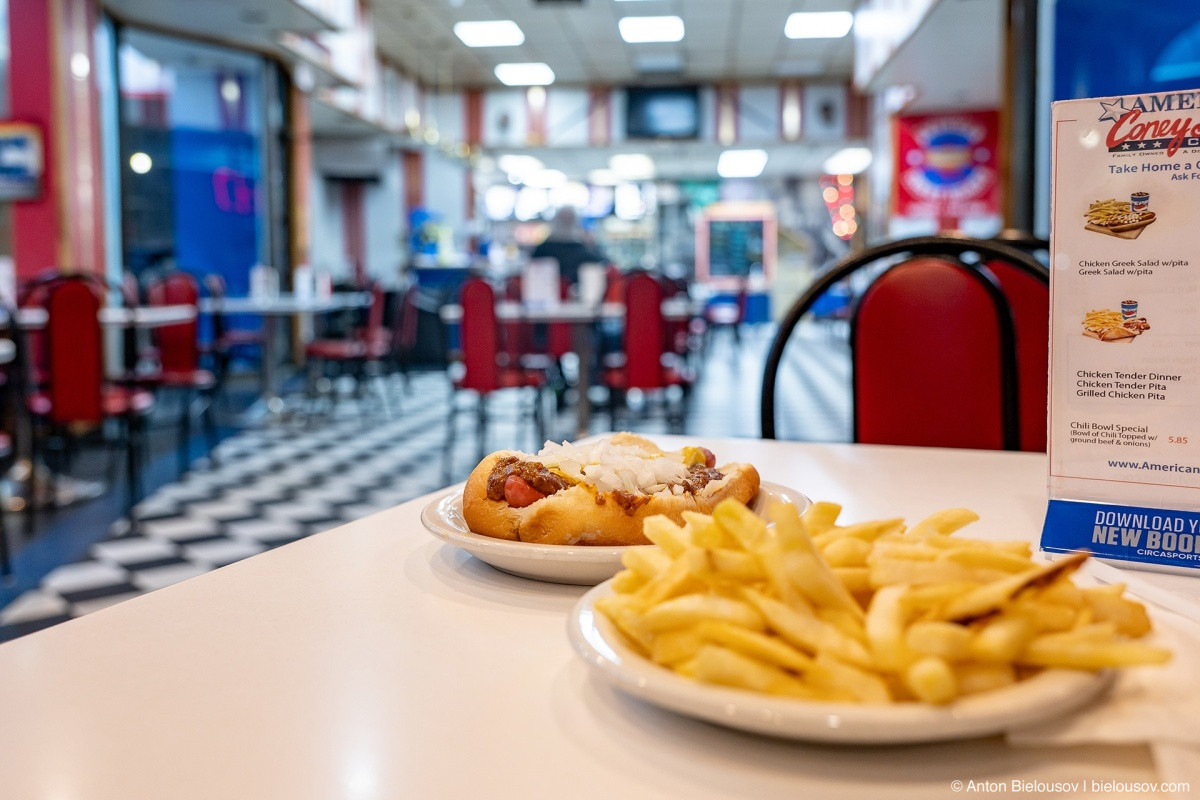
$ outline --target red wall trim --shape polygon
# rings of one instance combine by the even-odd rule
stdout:
[[[350,180],[341,182],[343,196],[342,203],[345,254],[354,271],[355,284],[361,286],[365,284],[366,270],[365,191],[366,181]]]
[[[723,145],[730,145],[736,143],[739,138],[739,87],[735,84],[718,84],[715,88],[716,95],[715,112],[715,135],[718,142]]]
[[[484,92],[480,89],[469,89],[464,92],[464,127],[465,143],[472,145],[481,145],[483,141],[484,113]]]
[[[590,87],[588,91],[588,141],[591,146],[608,146],[612,140],[612,90],[607,87]]]
[[[847,136],[855,138],[866,138],[869,134],[869,103],[867,97],[855,91],[853,87],[847,86],[846,91],[846,130]]]
[[[18,279],[32,278],[45,270],[59,265],[59,228],[57,216],[57,140],[55,102],[57,92],[55,88],[56,74],[53,57],[51,4],[42,0],[9,0],[10,65],[9,82],[11,114],[14,120],[35,123],[42,129],[44,158],[43,191],[40,199],[13,203],[14,264]]]
[[[404,204],[406,213],[424,205],[424,153],[419,150],[404,150],[403,154]]]
[[[527,87],[525,92],[528,124],[527,144],[531,146],[541,146],[546,144],[548,131],[547,109],[549,94],[546,87],[538,86]]]
[[[780,121],[779,138],[783,141],[795,141],[801,138],[803,130],[802,108],[803,109],[802,85],[795,81],[787,81],[780,84],[779,88],[780,106]]]

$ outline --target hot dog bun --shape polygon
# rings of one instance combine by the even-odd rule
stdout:
[[[642,532],[642,522],[647,517],[663,513],[682,525],[682,512],[688,510],[709,514],[720,500],[732,497],[749,504],[757,494],[760,480],[757,470],[749,464],[732,463],[716,467],[723,477],[710,482],[698,491],[679,494],[660,491],[652,494],[605,491],[590,483],[582,481],[553,493],[523,508],[514,507],[504,500],[493,500],[488,497],[488,480],[502,459],[513,457],[536,462],[537,456],[513,451],[499,451],[484,458],[468,477],[463,493],[463,512],[466,523],[473,532],[503,539],[544,544],[607,546],[649,544]],[[650,441],[628,434],[618,434],[605,441],[621,447],[642,452],[648,458],[679,455],[665,454]]]

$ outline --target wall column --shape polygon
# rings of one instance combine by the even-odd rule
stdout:
[[[13,203],[14,253],[17,279],[30,279],[50,268],[104,274],[104,236],[99,101],[94,72],[97,67],[93,47],[97,4],[89,0],[9,0],[10,71],[9,76],[12,119],[36,124],[42,130],[44,159],[43,192],[39,199]]]

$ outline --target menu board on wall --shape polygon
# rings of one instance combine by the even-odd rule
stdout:
[[[718,284],[732,288],[737,287],[750,278],[760,279],[769,284],[774,275],[777,246],[777,220],[774,208],[770,203],[748,201],[715,203],[704,208],[696,227],[696,278],[698,282]]]
[[[709,252],[710,276],[733,276],[746,279],[754,268],[761,270],[763,247],[763,220],[714,220],[710,223]]]
[[[1200,265],[1200,230],[1194,213],[1200,193],[1200,91],[1063,101],[1053,105],[1051,388],[1049,444],[1050,502],[1042,538],[1046,550],[1087,549],[1099,556],[1156,568],[1200,569]]]

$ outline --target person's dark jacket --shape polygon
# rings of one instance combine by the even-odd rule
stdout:
[[[570,285],[575,286],[578,282],[579,268],[581,264],[593,262],[598,263],[603,262],[603,257],[582,241],[549,238],[535,247],[531,254],[531,258],[553,258],[558,261],[561,277],[566,279]]]

